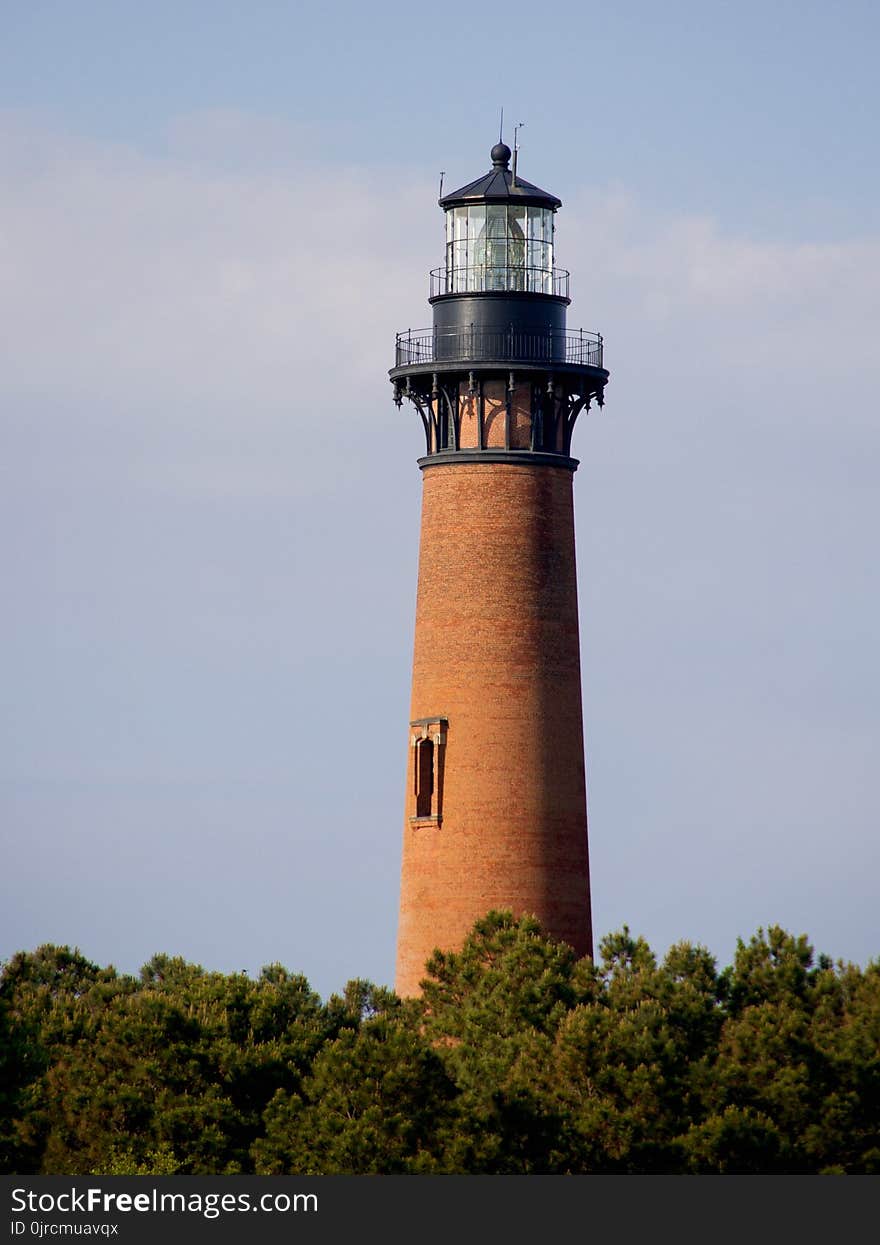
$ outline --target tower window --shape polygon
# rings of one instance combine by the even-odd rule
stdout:
[[[412,721],[411,726],[413,732],[411,740],[413,773],[412,800],[410,807],[410,820],[419,822],[430,821],[439,824],[442,818],[442,806],[447,720],[441,717]]]
[[[431,817],[435,783],[434,772],[434,744],[430,738],[422,738],[417,743],[415,749],[415,783],[416,817]]]

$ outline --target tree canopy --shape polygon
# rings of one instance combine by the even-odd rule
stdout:
[[[357,979],[323,1002],[304,977],[272,964],[256,978],[212,972],[169,955],[156,955],[135,978],[92,963],[69,947],[45,946],[13,956],[0,973],[0,1172],[23,1174],[396,1173],[621,1173],[880,1172],[880,961],[863,968],[816,955],[808,940],[773,926],[738,944],[733,964],[721,971],[705,948],[683,941],[661,959],[626,927],[604,938],[595,962],[544,936],[536,921],[495,911],[476,923],[460,952],[436,952],[427,963],[421,998],[401,1000],[390,990]]]

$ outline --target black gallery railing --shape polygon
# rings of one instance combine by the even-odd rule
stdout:
[[[569,298],[569,272],[561,269],[511,264],[507,265],[478,264],[435,269],[430,272],[430,298],[456,293],[487,292],[518,292],[550,294],[565,298]]]
[[[512,328],[501,330],[470,326],[466,329],[439,332],[432,329],[410,330],[396,334],[396,367],[416,366],[444,362],[481,362],[498,361],[506,363],[535,364],[554,363],[603,368],[603,340],[601,334],[580,329],[571,331],[551,329],[540,332],[521,332]]]

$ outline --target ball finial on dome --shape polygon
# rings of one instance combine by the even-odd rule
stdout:
[[[507,168],[511,155],[511,150],[504,142],[499,142],[491,148],[490,156],[494,166],[500,168]]]

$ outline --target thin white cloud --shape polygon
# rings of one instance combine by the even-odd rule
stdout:
[[[3,292],[0,314],[6,391],[58,389],[104,399],[132,387],[138,399],[176,394],[180,399],[275,403],[287,401],[304,374],[330,367],[338,371],[341,354],[358,373],[386,353],[394,309],[404,304],[414,265],[403,224],[405,203],[382,193],[379,180],[357,170],[276,173],[220,171],[174,157],[162,159],[128,149],[30,133],[28,146],[7,125],[0,149],[9,184],[0,213],[0,258]]]

